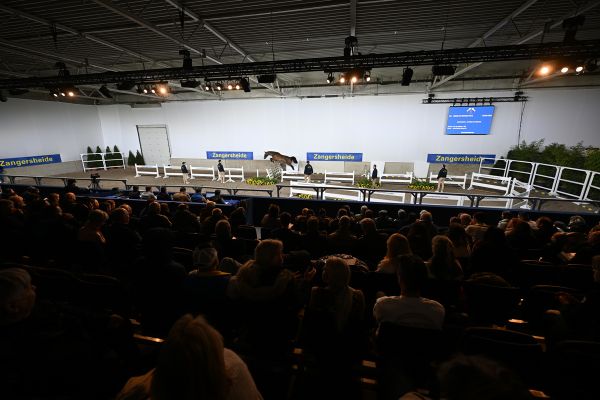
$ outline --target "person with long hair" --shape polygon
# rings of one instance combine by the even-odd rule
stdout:
[[[395,274],[399,265],[399,257],[402,255],[411,255],[412,253],[408,240],[405,236],[399,233],[391,234],[387,241],[387,251],[385,257],[380,262],[377,267],[377,272]]]
[[[161,349],[156,368],[141,376],[130,379],[117,397],[118,400],[133,400],[140,399],[165,400],[169,399],[192,400],[202,399],[221,400],[258,400],[262,398],[245,363],[232,351],[224,347],[222,336],[201,317],[194,318],[188,313],[175,323]]]
[[[432,241],[432,257],[426,264],[431,278],[442,280],[458,280],[462,278],[463,274],[460,262],[455,258],[454,247],[451,241],[448,237],[441,235],[436,235]]]

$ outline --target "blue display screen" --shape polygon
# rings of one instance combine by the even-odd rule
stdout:
[[[495,106],[451,106],[449,109],[448,118],[448,122],[446,130],[446,134],[453,135],[486,135],[490,133]]]

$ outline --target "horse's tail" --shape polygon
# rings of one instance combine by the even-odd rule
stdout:
[[[291,159],[291,161],[296,164],[298,164],[298,163],[297,159],[293,156],[289,158]]]

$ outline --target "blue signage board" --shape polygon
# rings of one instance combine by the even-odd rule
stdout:
[[[207,151],[207,159],[211,159],[234,160],[253,160],[253,152],[245,152],[223,151]]]
[[[451,135],[486,135],[490,133],[495,106],[451,106],[449,109],[448,118],[448,122],[446,130],[446,134]]]
[[[492,154],[428,154],[427,159],[427,163],[452,164],[479,164],[482,158],[485,158],[484,164],[493,164],[495,159],[496,155]]]
[[[21,157],[0,159],[0,167],[7,169],[8,168],[12,168],[28,166],[40,165],[45,164],[58,163],[62,162],[60,154],[53,154],[49,155],[40,155]]]
[[[363,153],[336,153],[308,152],[307,155],[307,161],[339,161],[358,162],[362,162]]]

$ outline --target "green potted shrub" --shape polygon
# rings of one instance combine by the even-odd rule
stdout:
[[[412,190],[425,191],[431,191],[435,190],[436,186],[435,184],[431,183],[430,184],[427,180],[423,179],[414,178],[412,182],[408,186],[408,188]]]
[[[251,177],[246,180],[246,184],[247,183],[251,185],[263,186],[274,185],[278,183],[278,179],[274,178],[264,177]]]
[[[128,154],[127,161],[127,165],[130,166],[134,166],[136,163],[136,157],[130,149]]]

